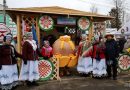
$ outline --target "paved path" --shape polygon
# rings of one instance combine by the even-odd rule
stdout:
[[[129,73],[127,74],[123,74],[119,75],[118,80],[106,79],[94,79],[90,77],[84,77],[86,78],[82,77],[75,76],[73,77],[65,77],[60,80],[62,81],[55,81],[57,80],[51,81],[47,81],[39,82],[40,86],[36,87],[27,87],[26,85],[22,85],[17,88],[17,90],[130,90],[130,82],[127,81],[130,80],[130,75]]]

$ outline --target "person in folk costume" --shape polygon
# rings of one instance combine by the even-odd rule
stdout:
[[[42,56],[45,58],[43,59],[47,59],[51,57],[52,57],[53,53],[52,55],[52,48],[49,43],[50,42],[46,40],[45,39],[44,44],[42,48],[42,52],[41,50]]]
[[[21,57],[23,56],[18,53],[17,52],[14,47],[15,46],[11,45],[12,37],[11,35],[6,35],[5,37],[4,35],[3,43],[0,47],[0,88],[3,90],[10,90],[14,88],[19,84],[18,81],[18,74],[17,61],[17,57],[23,58]]]
[[[22,47],[27,38],[26,35],[23,35],[22,40],[22,41],[21,45],[22,43]]]
[[[82,37],[84,40],[85,41],[81,41],[78,48],[78,62],[77,69],[80,74],[84,76],[85,76],[91,73],[92,69],[92,61],[91,56],[85,56],[84,58],[83,53],[87,51],[87,50],[91,45],[89,41],[88,40],[88,36],[86,35],[82,35]]]
[[[88,56],[88,55],[92,57],[93,61],[93,70],[92,71],[93,77],[100,78],[106,75],[107,74],[106,70],[106,66],[105,53],[105,44],[103,40],[102,41],[102,37],[96,36],[95,37],[95,41],[93,42],[93,46],[89,48],[87,52],[85,52],[83,56]]]
[[[25,81],[26,79],[26,83],[28,86],[32,86],[32,85],[36,86],[40,85],[35,81],[38,80],[39,80],[39,76],[38,63],[38,55],[40,55],[40,53],[37,46],[36,41],[33,40],[33,36],[32,32],[27,32],[27,38],[26,36],[27,40],[24,42],[22,50],[22,54],[24,58],[22,64],[21,70],[19,78],[19,80],[23,80]]]
[[[104,37],[107,39],[105,43],[106,49],[105,48],[105,53],[107,65],[107,70],[108,78],[111,78],[112,75],[111,70],[112,68],[113,74],[113,80],[116,80],[117,78],[117,71],[118,63],[116,58],[119,56],[119,48],[117,43],[114,39],[114,36],[112,34],[108,34]]]
[[[127,39],[126,43],[124,45],[123,52],[129,52],[130,48],[130,36],[128,36]]]

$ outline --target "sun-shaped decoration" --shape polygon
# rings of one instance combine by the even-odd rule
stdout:
[[[39,61],[38,68],[39,66],[39,75],[41,80],[49,80],[52,76],[54,67],[52,62],[50,60],[46,60],[42,59]]]
[[[53,29],[53,24],[54,24],[53,20],[50,16],[44,15],[45,16],[41,16],[39,19],[39,25],[41,29],[47,31]]]
[[[81,30],[88,30],[90,26],[90,20],[89,19],[85,17],[81,17],[78,21],[78,25]]]
[[[122,55],[119,59],[118,61],[119,67],[121,70],[129,70],[130,68],[130,56],[128,55]]]

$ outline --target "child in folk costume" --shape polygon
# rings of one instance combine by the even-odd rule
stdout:
[[[16,58],[19,57],[23,58],[21,57],[23,56],[18,53],[17,52],[14,47],[15,46],[11,45],[12,37],[11,35],[6,35],[5,37],[4,35],[4,40],[2,41],[4,41],[2,45],[0,47],[0,84],[1,82],[0,88],[3,90],[3,89],[5,90],[9,90],[13,88],[18,85],[18,73],[17,62]]]
[[[84,56],[83,57],[83,53],[87,51],[90,46],[90,41],[89,43],[87,35],[83,35],[82,38],[86,37],[85,38],[85,41],[81,42],[80,42],[78,50],[78,63],[77,68],[78,72],[83,74],[84,75],[91,73],[92,69],[92,60],[90,55]]]
[[[36,80],[39,80],[39,76],[38,63],[38,54],[40,54],[38,50],[38,48],[36,44],[36,41],[33,40],[33,37],[32,32],[28,32],[27,35],[27,40],[24,42],[22,50],[23,57],[24,57],[21,69],[20,77],[18,78],[21,80],[26,80],[27,85],[30,86],[35,85],[33,86],[38,86],[38,83],[36,83]]]
[[[100,38],[97,36],[95,36],[95,41],[93,42],[93,46],[87,51],[89,52],[84,53],[83,57],[84,56],[91,55],[93,60],[93,67],[92,74],[93,72],[93,77],[102,77],[107,74],[106,70],[106,66],[105,53],[105,45],[101,38],[100,36]]]
[[[52,57],[52,48],[49,43],[49,41],[45,40],[44,42],[44,46],[42,48],[42,52],[41,50],[42,56],[45,58],[43,59],[47,59],[51,57]]]

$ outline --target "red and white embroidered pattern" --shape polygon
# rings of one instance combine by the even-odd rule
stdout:
[[[128,55],[122,55],[119,59],[118,63],[120,68],[123,70],[127,70],[130,69],[130,56]]]
[[[81,17],[78,21],[78,25],[81,30],[87,30],[89,28],[90,24],[89,18],[88,20],[86,17]]]
[[[48,78],[52,73],[52,69],[53,71],[52,67],[52,63],[51,65],[50,61],[46,60],[42,60],[40,61],[39,62],[39,68],[40,78]]]
[[[46,30],[47,29],[51,29],[53,27],[53,23],[54,23],[52,18],[49,16],[45,15],[45,16],[40,17],[39,22],[39,26],[40,24],[41,29]]]

